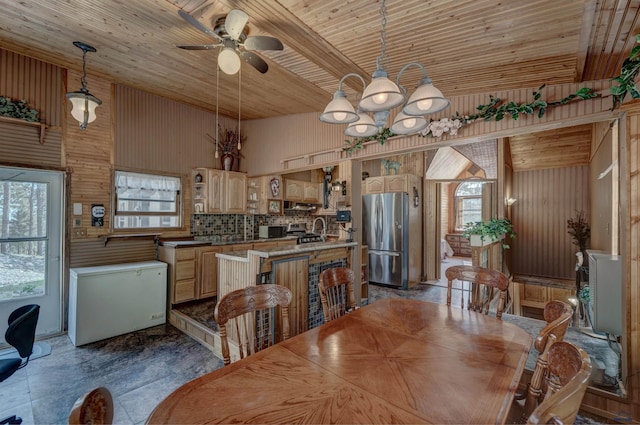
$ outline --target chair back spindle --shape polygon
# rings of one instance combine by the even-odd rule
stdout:
[[[324,270],[320,275],[318,288],[324,316],[324,321],[327,322],[338,318],[355,308],[354,291],[353,283],[354,281],[354,274],[351,269],[344,267],[337,267]]]
[[[488,314],[490,309],[490,305],[494,298],[494,289],[499,290],[498,304],[496,308],[496,317],[501,320],[506,301],[507,290],[509,285],[509,278],[499,271],[492,269],[476,266],[458,265],[447,268],[445,274],[448,280],[447,297],[447,305],[451,306],[451,299],[454,279],[460,281],[462,286],[461,307],[464,308],[464,282],[468,282],[471,284],[470,293],[467,302],[467,308],[484,314]]]
[[[285,287],[273,284],[263,284],[232,291],[220,300],[215,308],[214,317],[219,326],[221,342],[221,349],[225,366],[231,363],[229,339],[237,346],[240,358],[244,358],[285,339],[289,337],[289,323],[288,308],[292,299],[291,291]],[[279,307],[280,315],[276,312]]]

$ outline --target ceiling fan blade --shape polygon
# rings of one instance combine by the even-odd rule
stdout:
[[[283,50],[283,45],[281,41],[276,38],[267,36],[251,36],[246,39],[244,43],[244,47],[248,50]]]
[[[187,50],[209,50],[217,48],[221,46],[221,44],[210,44],[206,45],[177,45],[176,47]]]
[[[177,12],[181,17],[193,26],[199,30],[213,37],[218,40],[222,40],[221,37],[212,30],[199,22],[198,20],[183,10],[181,9]]]
[[[226,17],[224,26],[226,31],[232,39],[237,40],[244,29],[249,17],[248,14],[241,10],[237,9],[233,9],[228,13]]]
[[[260,72],[264,74],[268,71],[268,66],[266,62],[261,58],[257,55],[251,52],[243,51],[238,51],[239,57],[252,66]]]

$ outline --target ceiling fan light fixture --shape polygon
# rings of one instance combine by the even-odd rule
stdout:
[[[218,56],[218,66],[224,73],[228,75],[232,75],[236,74],[239,70],[241,65],[241,61],[234,49],[228,47],[224,47],[220,52]]]
[[[80,123],[80,127],[83,131],[87,128],[87,124],[95,121],[96,117],[95,109],[102,104],[102,101],[90,93],[87,88],[86,77],[86,52],[96,52],[95,48],[89,45],[79,41],[75,41],[72,43],[83,51],[83,73],[81,79],[82,88],[78,91],[66,93],[66,98],[69,99],[72,105],[71,115]]]
[[[410,97],[402,112],[408,115],[415,116],[433,114],[441,111],[449,107],[450,101],[443,96],[442,92],[433,85],[431,79],[427,77],[422,79],[414,93]]]
[[[396,134],[405,135],[415,134],[427,127],[428,123],[424,117],[420,116],[411,116],[406,114],[400,111],[396,116],[393,123],[390,128],[391,131]]]
[[[344,133],[344,134],[348,136],[361,138],[362,137],[367,137],[375,135],[379,129],[376,125],[373,120],[368,114],[364,113],[359,113],[358,116],[359,117],[358,121],[349,124]]]

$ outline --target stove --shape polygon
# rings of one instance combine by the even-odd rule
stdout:
[[[297,244],[301,244],[317,242],[323,242],[323,239],[321,235],[313,233],[307,233],[306,223],[289,223],[287,229],[287,235],[292,236],[297,236]]]

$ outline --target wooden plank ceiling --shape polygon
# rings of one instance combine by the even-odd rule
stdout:
[[[178,16],[179,8],[190,13],[206,26],[236,7],[249,13],[249,35],[270,35],[278,38],[286,45],[282,52],[259,52],[269,65],[269,72],[261,74],[243,62],[241,76],[242,119],[251,119],[322,110],[337,88],[339,79],[348,72],[357,72],[368,80],[381,53],[381,0],[22,0],[0,0],[0,48],[14,51],[61,66],[80,70],[82,53],[71,42],[79,40],[94,46],[99,51],[87,54],[88,82],[90,90],[92,74],[126,85],[211,110],[216,110],[216,51],[187,51],[174,47],[179,44],[208,44],[214,41]],[[489,0],[387,0],[386,49],[385,67],[393,80],[405,63],[416,62],[423,64],[434,83],[447,96],[512,88],[534,88],[543,83],[550,84],[609,78],[617,74],[639,31],[637,0],[530,0],[525,2]],[[238,77],[221,74],[219,89],[220,113],[235,118],[238,113]],[[401,83],[413,91],[419,70],[411,68],[402,76]],[[357,78],[344,81],[351,100],[355,101],[362,84]]]

